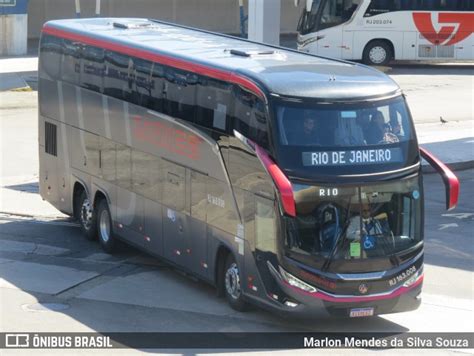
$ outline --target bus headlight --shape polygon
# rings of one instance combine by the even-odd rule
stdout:
[[[282,277],[286,282],[292,286],[293,286],[308,292],[313,293],[317,292],[316,288],[304,282],[286,271],[280,266],[279,265],[279,270]]]

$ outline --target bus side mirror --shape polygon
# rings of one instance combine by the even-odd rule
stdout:
[[[420,147],[420,154],[441,176],[445,185],[446,191],[446,209],[451,210],[455,208],[458,202],[459,193],[460,185],[459,181],[455,174],[443,163],[428,151],[425,149]]]

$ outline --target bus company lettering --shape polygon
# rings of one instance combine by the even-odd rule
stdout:
[[[141,140],[171,152],[188,158],[194,160],[198,160],[200,157],[200,144],[202,140],[197,136],[176,128],[163,122],[147,120],[140,116],[133,116],[133,134],[136,139]]]
[[[376,149],[360,150],[338,151],[304,152],[303,155],[303,164],[307,166],[327,166],[342,165],[365,164],[371,164],[384,163],[399,162],[401,155],[400,149]]]

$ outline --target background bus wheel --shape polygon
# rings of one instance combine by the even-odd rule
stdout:
[[[83,191],[80,197],[79,202],[79,209],[78,216],[80,224],[81,229],[85,237],[89,240],[95,240],[97,236],[96,231],[97,233],[96,226],[96,213],[94,210],[93,203],[89,199],[85,191]]]
[[[226,259],[225,267],[224,272],[224,287],[226,297],[229,303],[232,308],[238,311],[244,311],[248,309],[248,305],[243,298],[243,295],[241,285],[242,282],[241,275],[239,268],[232,253],[229,253]]]
[[[365,47],[363,55],[363,62],[368,65],[377,65],[381,66],[386,65],[389,63],[393,56],[392,49],[390,45],[385,41],[372,41]]]
[[[113,235],[112,228],[112,222],[109,208],[106,199],[101,199],[98,205],[97,214],[98,223],[97,224],[97,233],[99,238],[99,242],[104,251],[108,253],[112,253],[115,249],[116,245],[116,240]]]

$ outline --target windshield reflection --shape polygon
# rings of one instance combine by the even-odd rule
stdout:
[[[394,182],[368,186],[356,187],[335,187],[311,186],[294,184],[294,193],[297,210],[297,217],[286,221],[287,231],[286,249],[292,253],[292,257],[297,259],[298,255],[313,257],[319,266],[323,260],[326,264],[333,260],[360,260],[378,257],[387,257],[410,248],[420,242],[421,234],[419,219],[420,209],[420,189],[417,177]]]

